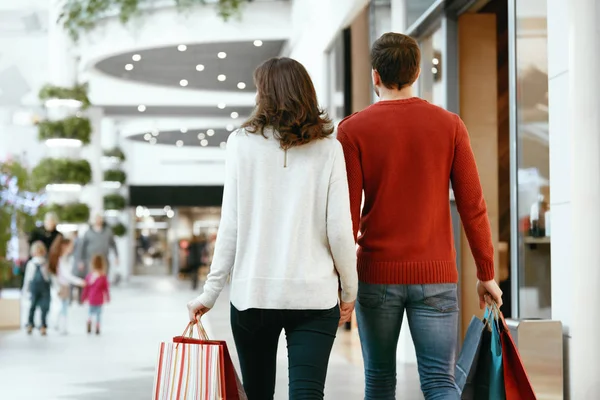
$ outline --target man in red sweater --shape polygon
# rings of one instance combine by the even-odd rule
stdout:
[[[360,282],[356,311],[365,367],[366,388],[365,399],[395,399],[397,345],[403,318],[406,312],[416,350],[422,390],[426,399],[458,400],[461,396],[454,379],[455,358],[458,330],[457,270],[449,200],[451,182],[460,216],[477,266],[479,305],[484,308],[487,295],[501,306],[503,294],[494,280],[494,252],[489,221],[478,173],[467,130],[460,118],[413,95],[412,86],[420,74],[420,50],[415,40],[402,34],[386,33],[375,42],[371,54],[373,84],[380,101],[342,121],[338,128],[338,139],[343,145],[347,166],[354,231],[358,244],[358,270]]]

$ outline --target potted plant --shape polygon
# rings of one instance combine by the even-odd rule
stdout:
[[[43,141],[45,140],[59,138],[80,140],[84,144],[89,144],[90,142],[92,130],[91,123],[88,118],[74,116],[56,121],[43,121],[38,124],[38,136],[39,140]]]
[[[75,184],[86,185],[91,181],[92,177],[91,167],[88,161],[84,160],[58,159],[47,158],[41,161],[33,170],[31,175],[32,185],[36,190],[40,190],[49,184]]]
[[[123,210],[126,206],[126,198],[118,194],[110,194],[105,196],[104,197],[104,209],[107,210]]]
[[[127,230],[126,226],[120,222],[119,222],[112,226],[112,231],[115,236],[120,237],[124,236],[126,234]]]
[[[43,86],[38,95],[40,100],[61,99],[72,99],[81,102],[81,108],[84,109],[90,106],[90,102],[87,94],[88,92],[88,84],[80,84],[70,88],[51,85],[49,84]]]
[[[126,173],[123,171],[116,169],[110,169],[105,171],[104,172],[104,181],[111,182],[118,182],[122,184],[124,184],[126,180]]]

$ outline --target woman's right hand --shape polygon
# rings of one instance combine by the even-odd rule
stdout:
[[[189,316],[190,321],[194,323],[198,322],[201,316],[210,311],[210,308],[209,308],[205,306],[196,299],[192,300],[187,305]]]

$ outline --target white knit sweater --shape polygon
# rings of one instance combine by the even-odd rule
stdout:
[[[355,301],[358,284],[356,265],[356,248],[353,237],[345,162],[341,145],[334,137],[323,139],[283,151],[271,132],[265,132],[267,137],[238,130],[230,136],[227,143],[226,177],[220,225],[211,269],[202,295],[195,300],[208,308],[213,306],[231,273],[231,302],[239,311],[251,308],[270,309],[328,309],[337,305],[340,282],[343,302]]]

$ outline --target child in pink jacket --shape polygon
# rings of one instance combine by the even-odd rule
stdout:
[[[108,278],[106,276],[106,261],[104,256],[97,254],[92,257],[91,264],[92,270],[86,278],[86,284],[82,296],[82,301],[89,301],[89,317],[87,323],[87,332],[91,334],[92,328],[92,319],[95,315],[96,321],[96,335],[100,334],[100,324],[102,308],[103,304],[110,301]]]

